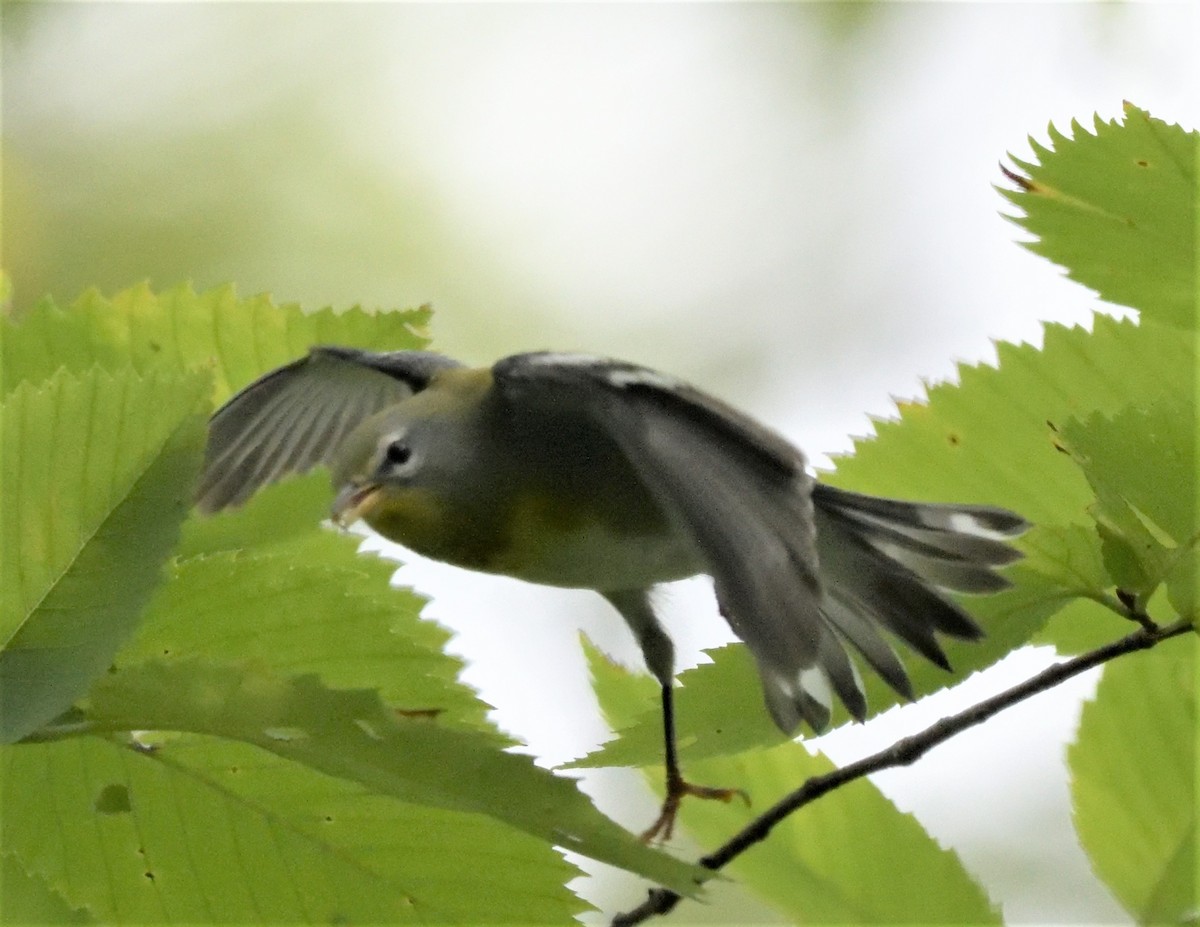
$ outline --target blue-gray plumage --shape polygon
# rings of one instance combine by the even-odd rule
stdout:
[[[803,719],[816,731],[828,725],[834,693],[857,720],[867,715],[862,684],[847,643],[899,694],[912,697],[908,676],[887,634],[948,669],[937,635],[972,640],[984,632],[947,591],[988,595],[1009,585],[996,570],[1021,556],[1008,542],[1028,526],[1017,514],[990,506],[906,502],[858,494],[820,483],[808,473],[802,453],[782,437],[737,410],[674,378],[635,365],[576,354],[522,353],[477,370],[428,352],[375,353],[345,348],[321,347],[247,386],[214,414],[197,500],[207,512],[241,504],[263,485],[321,464],[330,465],[336,492],[334,517],[345,524],[360,517],[387,538],[439,560],[546,584],[596,589],[619,610],[640,642],[648,667],[661,683],[667,736],[668,803],[650,834],[668,834],[681,794],[730,795],[683,783],[675,759],[672,720],[673,647],[651,608],[650,591],[656,584],[698,574],[711,575],[721,612],[756,659],[768,712],[783,732],[793,733]]]

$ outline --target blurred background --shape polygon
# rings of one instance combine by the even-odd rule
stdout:
[[[48,292],[66,303],[88,284],[109,292],[146,278],[161,288],[189,278],[199,289],[225,282],[306,305],[435,306],[434,347],[472,362],[541,347],[608,353],[668,370],[744,407],[791,437],[821,467],[927,381],[952,377],[956,361],[992,361],[991,339],[1039,341],[1042,319],[1085,324],[1101,303],[1020,247],[995,190],[1006,153],[1029,157],[1028,134],[1120,115],[1122,99],[1196,128],[1198,18],[1192,4],[939,4],[535,5],[6,3],[2,15],[3,264],[12,275],[18,309]],[[997,719],[877,783],[961,856],[1015,923],[1120,923],[1128,920],[1092,877],[1072,835],[1062,748],[1094,680],[1086,678]],[[625,629],[597,598],[410,562],[397,577],[432,596],[429,613],[458,632],[453,644],[498,720],[548,766],[579,756],[606,737],[577,645],[581,629],[624,662],[641,665]],[[837,760],[848,761],[1048,663],[1053,654],[1029,650],[947,694],[817,742]],[[703,581],[672,590],[669,620],[685,666],[728,638]],[[610,813],[639,830],[653,818],[655,803],[634,773],[593,774],[584,785]],[[586,897],[612,907],[640,896],[607,873],[577,886]],[[770,918],[733,897],[734,908],[688,909],[694,920]]]

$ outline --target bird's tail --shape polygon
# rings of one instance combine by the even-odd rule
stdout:
[[[902,664],[878,629],[882,626],[937,665],[949,669],[948,661],[935,636],[936,631],[960,639],[977,639],[984,633],[971,617],[942,591],[989,594],[1006,588],[1010,583],[995,570],[1022,557],[1008,542],[1029,527],[1023,519],[1008,510],[986,506],[915,503],[863,495],[817,483],[812,492],[816,528],[818,560],[823,591],[821,611],[830,625],[861,652],[868,663],[899,693],[911,699],[913,690]]]

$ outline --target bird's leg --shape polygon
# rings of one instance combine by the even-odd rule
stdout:
[[[695,785],[684,780],[679,768],[676,745],[672,686],[669,682],[662,685],[662,709],[664,732],[666,779],[666,793],[659,817],[641,836],[641,841],[669,840],[672,835],[676,816],[683,798],[689,795],[701,798],[730,802],[735,796],[743,799],[749,806],[750,800],[746,792],[740,789],[720,788]]]
[[[743,790],[715,788],[694,785],[685,781],[680,772],[677,756],[673,700],[674,650],[672,642],[659,623],[650,602],[649,590],[643,589],[603,592],[604,597],[620,612],[635,635],[642,650],[646,664],[661,686],[666,768],[666,794],[659,817],[640,837],[645,842],[670,839],[682,797],[689,795],[728,802],[735,796],[741,796],[749,805],[749,798]]]

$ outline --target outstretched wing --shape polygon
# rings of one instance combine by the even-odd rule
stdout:
[[[723,403],[691,387],[644,368],[585,356],[544,353],[519,355],[499,361],[492,370],[497,390],[520,408],[566,409],[591,418],[622,450],[648,488],[692,538],[708,565],[725,618],[757,659],[769,709],[780,728],[792,731],[802,717],[818,728],[828,722],[831,686],[857,717],[865,714],[864,698],[850,660],[821,612],[810,476],[806,473],[803,455],[786,440]]]
[[[237,393],[213,415],[210,424],[206,456],[197,491],[197,505],[206,514],[244,503],[256,490],[288,474],[304,472],[329,460],[348,433],[369,416],[422,390],[437,371],[460,364],[437,354],[414,351],[378,353],[356,349],[326,346],[313,348],[308,355],[264,375]]]

